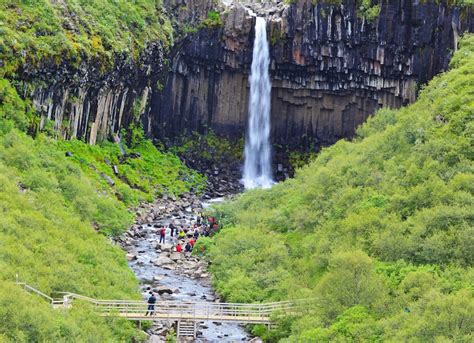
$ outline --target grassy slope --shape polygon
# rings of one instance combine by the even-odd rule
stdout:
[[[151,41],[161,41],[164,46],[170,46],[172,42],[172,30],[170,22],[163,11],[162,2],[158,0],[122,0],[112,1],[90,0],[70,0],[60,1],[38,0],[5,0],[0,3],[0,62],[0,77],[8,76],[13,78],[18,68],[26,62],[38,65],[46,60],[51,60],[58,64],[65,59],[78,65],[82,60],[94,58],[99,60],[103,69],[112,66],[115,54],[122,54],[129,57],[137,57],[147,43]]]
[[[57,141],[42,134],[33,139],[21,130],[27,128],[30,114],[27,103],[20,99],[7,80],[0,80],[0,341],[30,342],[37,341],[72,341],[107,342],[128,341],[139,336],[129,322],[99,318],[84,306],[76,306],[70,311],[53,310],[41,299],[28,295],[13,284],[16,272],[25,281],[48,293],[56,291],[70,291],[100,298],[136,298],[138,287],[136,279],[128,268],[123,252],[110,244],[105,236],[97,233],[94,229],[106,234],[116,234],[123,231],[134,217],[126,208],[143,200],[150,200],[159,193],[178,193],[202,186],[202,178],[182,165],[177,157],[158,151],[146,140],[139,141],[132,151],[140,153],[142,157],[119,162],[120,153],[117,145],[107,144],[92,147],[78,141]],[[115,176],[107,160],[118,165],[120,176]],[[112,188],[100,173],[109,175],[116,183]],[[72,151],[72,157],[65,157],[65,151]]]
[[[462,48],[455,54],[450,71],[432,80],[412,106],[398,110],[381,110],[358,130],[358,139],[352,142],[342,141],[324,150],[313,163],[299,172],[296,178],[277,185],[271,190],[250,192],[217,210],[227,226],[216,238],[210,253],[215,284],[218,291],[231,301],[255,301],[291,298],[312,298],[309,315],[286,319],[270,337],[276,338],[291,335],[291,340],[347,341],[358,340],[470,341],[474,327],[473,273],[474,219],[473,132],[474,100],[474,36],[468,36],[462,42]]]
[[[35,140],[25,134],[36,120],[30,101],[20,99],[9,79],[15,79],[18,69],[26,63],[38,68],[43,63],[60,63],[64,61],[77,66],[83,61],[96,60],[104,71],[112,66],[117,55],[136,59],[149,41],[160,41],[166,48],[172,44],[172,32],[170,22],[164,13],[161,1],[151,0],[124,1],[74,0],[59,1],[39,0],[7,1],[0,2],[0,341],[29,342],[41,341],[96,342],[126,342],[141,338],[130,322],[99,318],[85,306],[77,304],[69,311],[52,310],[50,306],[37,297],[28,295],[12,283],[16,273],[25,281],[48,293],[56,291],[71,291],[99,298],[137,298],[137,281],[127,266],[123,252],[110,244],[104,235],[121,233],[131,222],[134,216],[126,209],[163,193],[179,193],[202,187],[202,177],[184,167],[176,156],[158,151],[148,140],[134,139],[134,145],[126,151],[140,153],[140,158],[123,159],[116,145],[109,143],[91,147],[79,141],[57,141],[40,133]],[[114,175],[111,164],[118,164],[119,176]],[[65,157],[66,150],[72,152],[72,157]],[[114,186],[110,185],[105,176],[113,180]]]

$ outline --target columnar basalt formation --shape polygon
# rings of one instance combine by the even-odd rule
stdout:
[[[398,107],[414,100],[418,87],[446,68],[460,35],[467,31],[474,32],[474,8],[456,8],[432,1],[420,2],[404,0],[382,2],[379,15],[368,21],[360,12],[355,0],[344,0],[341,5],[331,5],[324,1],[298,0],[291,6],[279,1],[259,3],[220,5],[223,24],[219,26],[198,24],[203,22],[214,5],[212,0],[166,0],[165,4],[171,13],[178,39],[172,54],[168,56],[159,42],[150,42],[139,59],[133,61],[125,56],[117,58],[114,66],[105,68],[100,61],[85,61],[79,66],[66,62],[58,64],[44,61],[41,66],[23,65],[15,82],[21,95],[31,98],[41,117],[41,127],[52,126],[66,138],[81,138],[93,144],[114,134],[140,119],[147,134],[160,139],[194,131],[204,132],[210,128],[229,137],[241,137],[245,130],[248,112],[249,89],[248,78],[251,63],[255,18],[249,14],[248,8],[267,18],[270,46],[272,90],[271,112],[273,141],[278,144],[293,146],[325,145],[353,135],[356,127],[381,106]]]
[[[151,127],[150,109],[148,105],[150,96],[159,84],[159,78],[163,69],[164,51],[159,43],[150,44],[139,60],[134,62],[125,58],[117,58],[115,66],[107,72],[100,71],[102,67],[99,61],[86,62],[74,67],[65,62],[59,65],[46,63],[39,69],[25,65],[19,74],[25,82],[19,87],[22,94],[32,99],[34,105],[41,118],[40,125],[42,129],[51,125],[61,135],[65,138],[81,138],[92,144],[110,137],[111,134],[119,132],[121,128],[129,126],[133,121],[141,119],[147,130]]]
[[[414,100],[419,86],[447,67],[458,38],[463,31],[474,31],[472,9],[451,8],[442,3],[438,5],[433,2],[420,3],[406,0],[382,2],[379,15],[369,20],[361,15],[355,1],[343,1],[341,6],[327,4],[322,1],[300,0],[289,6],[281,3],[268,9],[253,5],[252,9],[267,17],[271,48],[272,100],[272,135],[275,143],[296,146],[330,144],[341,138],[353,136],[357,126],[380,107],[399,107]],[[164,93],[153,95],[152,112],[154,116],[153,131],[160,136],[171,136],[188,131],[205,131],[208,127],[230,136],[241,136],[245,129],[249,93],[248,76],[251,60],[254,20],[246,8],[238,4],[228,10],[220,29],[203,29],[183,41],[176,50]]]

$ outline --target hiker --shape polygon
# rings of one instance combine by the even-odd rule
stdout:
[[[204,229],[203,235],[206,237],[209,237],[209,231],[207,227]]]
[[[160,238],[159,243],[162,244],[160,243],[165,243],[165,240],[166,230],[163,226],[160,230]]]
[[[193,237],[193,233],[192,228],[189,228],[189,230],[186,230],[186,237],[189,238]]]
[[[195,226],[193,237],[195,241],[199,238],[200,232],[199,234],[199,229],[196,227]]]
[[[153,292],[150,291],[150,296],[147,301],[148,306],[147,311],[145,315],[146,317],[149,313],[151,317],[154,313],[154,307],[156,302],[156,298],[153,293]]]
[[[148,301],[148,300],[150,296],[151,291],[151,287],[149,286],[148,286],[145,291],[145,292],[142,293],[144,299]]]
[[[190,239],[189,242],[189,243],[193,249],[195,242],[195,240],[194,239]]]
[[[188,252],[192,252],[192,248],[193,249],[191,244],[188,242],[187,243],[185,247],[185,251]]]
[[[181,253],[182,251],[182,246],[178,243],[176,246],[176,251]]]
[[[174,236],[175,227],[173,222],[172,221],[169,225],[171,238],[172,237]]]
[[[184,230],[180,230],[179,235],[178,233],[178,237],[179,239],[183,239],[185,238],[185,234]]]

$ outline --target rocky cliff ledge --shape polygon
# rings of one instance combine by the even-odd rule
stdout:
[[[377,109],[384,106],[399,107],[414,100],[419,86],[447,67],[459,35],[466,31],[474,31],[473,8],[452,8],[443,3],[408,1],[382,1],[378,15],[370,18],[361,13],[355,1],[342,1],[342,5],[331,5],[323,1],[298,0],[292,6],[277,2],[265,7],[250,4],[251,9],[267,17],[267,29],[271,46],[272,102],[272,136],[275,143],[296,146],[313,144],[320,145],[330,144],[341,138],[353,136],[356,127]],[[171,136],[187,131],[205,131],[208,127],[230,136],[241,136],[245,130],[249,89],[248,78],[251,62],[255,19],[241,3],[227,6],[222,27],[211,29],[205,28],[188,37],[177,46],[172,61],[172,68],[163,93],[153,93],[151,106],[153,132],[159,136]]]
[[[163,69],[164,52],[162,46],[157,42],[149,45],[139,60],[135,61],[125,58],[117,57],[114,67],[106,72],[102,71],[103,65],[98,61],[89,61],[78,66],[72,66],[66,62],[59,64],[50,64],[44,63],[42,69],[31,68],[27,65],[23,66],[19,74],[23,81],[18,83],[20,92],[26,97],[31,98],[37,111],[42,116],[40,125],[42,129],[50,125],[65,138],[79,138],[87,140],[90,144],[94,144],[98,141],[110,138],[110,134],[119,132],[121,128],[129,126],[132,122],[141,119],[147,128],[151,126],[150,109],[148,103],[150,94],[160,88],[159,78]]]
[[[31,99],[41,116],[41,127],[52,126],[66,138],[81,138],[93,144],[140,120],[148,135],[162,139],[193,131],[204,132],[209,128],[231,137],[241,137],[245,131],[249,93],[248,76],[251,64],[255,17],[249,14],[249,9],[267,18],[267,30],[271,46],[272,106],[272,138],[275,143],[295,147],[330,144],[341,138],[353,135],[355,128],[377,109],[383,106],[398,107],[414,100],[419,86],[447,67],[459,35],[466,31],[474,31],[473,8],[454,8],[442,3],[401,0],[380,2],[379,13],[370,17],[359,8],[356,0],[344,0],[338,6],[325,1],[298,0],[289,6],[282,1],[235,3],[229,0],[219,8],[223,20],[216,25],[205,23],[215,3],[211,0],[166,0],[165,4],[174,26],[177,41],[171,55],[157,42],[149,42],[140,58],[131,60],[129,56],[117,56],[115,65],[105,71],[100,61],[89,61],[78,66],[66,62],[58,63],[43,61],[41,68],[25,65],[18,71],[15,83],[23,96]]]

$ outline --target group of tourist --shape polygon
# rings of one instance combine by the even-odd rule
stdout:
[[[169,240],[173,245],[173,250],[180,253],[183,252],[192,252],[193,249],[196,242],[200,236],[208,237],[219,229],[219,225],[215,217],[208,217],[206,224],[199,216],[195,223],[191,223],[192,227],[186,227],[185,225],[177,226],[175,221],[172,221],[168,226],[170,234]],[[150,287],[147,287],[144,295],[146,299],[148,307],[145,316],[153,315],[155,310],[155,304],[157,299]],[[167,230],[165,226],[162,226],[159,231],[159,237],[160,235],[159,243],[166,243]]]
[[[173,245],[173,250],[177,252],[192,252],[194,245],[200,236],[209,237],[214,232],[218,230],[219,226],[217,220],[213,217],[208,217],[206,224],[199,216],[195,223],[191,223],[192,227],[188,227],[184,225],[177,226],[176,222],[172,221],[168,226],[170,235],[169,240]],[[158,243],[166,243],[167,230],[165,226],[162,226],[159,231],[160,238]]]

